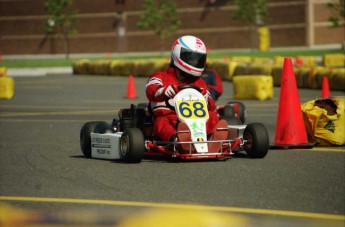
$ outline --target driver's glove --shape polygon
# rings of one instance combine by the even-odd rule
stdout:
[[[177,86],[175,85],[170,85],[166,87],[162,87],[157,90],[155,94],[156,97],[162,96],[163,95],[168,98],[175,98],[173,97],[177,94],[178,90]]]
[[[204,97],[206,101],[208,108],[209,111],[215,111],[216,107],[216,105],[215,101],[212,97],[209,91],[204,89],[201,92],[201,93]]]
[[[203,95],[206,102],[207,104],[208,102],[208,98],[209,100],[210,95],[209,91],[205,89],[202,89],[201,94]]]

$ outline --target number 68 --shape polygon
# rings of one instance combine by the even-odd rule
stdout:
[[[179,111],[182,116],[186,118],[203,118],[207,115],[206,114],[204,103],[200,102],[193,102],[192,105],[190,103],[186,102],[181,102],[179,106]]]

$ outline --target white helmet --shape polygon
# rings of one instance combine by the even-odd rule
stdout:
[[[175,66],[184,72],[191,76],[197,77],[201,76],[206,64],[206,60],[207,56],[206,47],[203,42],[203,41],[196,37],[192,36],[182,36],[174,42],[172,46],[171,55],[172,61]]]

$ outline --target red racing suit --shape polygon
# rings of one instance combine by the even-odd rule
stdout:
[[[206,83],[208,87],[210,93],[213,99],[217,101],[220,96],[222,95],[223,91],[223,87],[222,80],[217,71],[214,71],[216,70],[206,68],[203,73],[201,77]]]
[[[206,91],[207,94],[209,94],[207,86],[205,82],[201,77],[194,79],[185,78],[179,82],[174,68],[168,68],[166,72],[156,72],[151,75],[148,80],[146,86],[146,93],[147,97],[150,102],[150,106],[153,114],[154,120],[153,131],[153,135],[157,136],[164,141],[170,141],[172,137],[176,132],[178,120],[176,112],[168,107],[165,102],[167,98],[163,96],[155,96],[158,89],[172,85],[180,86],[181,85],[193,85],[197,86]],[[209,95],[207,95],[208,108],[209,114],[209,118],[206,125],[207,134],[213,133],[219,120],[217,113],[215,111],[215,100]]]

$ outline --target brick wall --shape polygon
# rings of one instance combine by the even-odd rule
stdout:
[[[132,52],[149,51],[160,51],[159,40],[151,31],[136,29],[136,24],[140,18],[140,14],[144,8],[145,0],[74,0],[72,8],[78,11],[78,34],[70,37],[71,53],[96,53],[128,51]],[[344,28],[336,29],[330,29],[327,22],[328,12],[321,0],[294,0],[290,1],[280,0],[268,0],[269,12],[267,24],[271,34],[271,47],[307,46],[343,43]],[[178,12],[182,23],[178,32],[165,42],[166,51],[168,51],[172,42],[181,35],[190,34],[200,37],[210,49],[251,48],[249,27],[245,24],[232,18],[234,6],[231,0],[216,0],[215,4],[209,4],[207,0],[177,0]],[[64,46],[61,38],[57,36],[45,40],[44,27],[47,17],[44,10],[44,0],[0,0],[0,54],[49,54],[64,53]],[[119,36],[119,26],[124,26],[127,34],[123,37]],[[116,18],[121,11],[123,20],[119,22]],[[307,8],[312,6],[312,15]],[[312,32],[312,36],[307,32]]]

